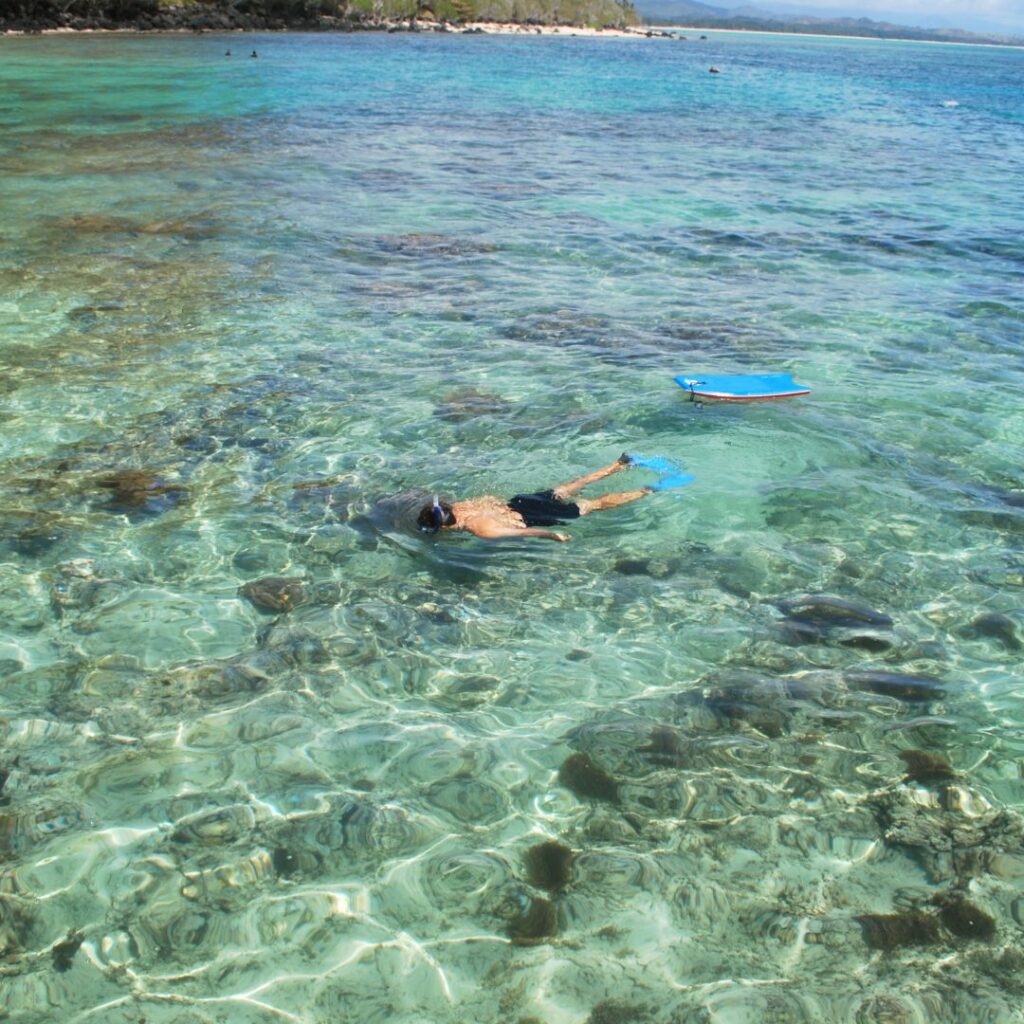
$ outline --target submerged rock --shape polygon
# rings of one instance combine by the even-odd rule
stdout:
[[[509,921],[507,932],[514,945],[536,945],[557,934],[557,912],[553,903],[543,897],[532,897],[524,908]]]
[[[195,843],[201,845],[220,845],[229,844],[252,830],[256,823],[255,814],[247,804],[235,804],[224,807],[200,811],[182,818],[176,822],[171,837],[172,841],[179,843]]]
[[[91,559],[77,559],[68,562],[60,563],[51,575],[51,585],[49,593],[51,606],[58,616],[62,616],[72,611],[83,611],[93,608],[111,591],[117,588],[115,581],[98,578],[96,565]]]
[[[870,796],[866,804],[874,811],[884,840],[891,846],[912,850],[932,881],[949,881],[981,871],[1016,871],[1001,851],[1020,849],[1024,843],[1024,819],[1008,809],[997,809],[981,794],[975,793],[956,783],[947,782],[939,785],[934,792],[903,786],[889,787]]]
[[[590,798],[618,802],[619,797],[617,781],[592,761],[588,755],[581,753],[574,753],[567,758],[559,770],[559,781],[580,798]]]
[[[938,896],[933,901],[940,907],[939,917],[943,925],[948,931],[961,938],[989,941],[996,935],[996,922],[991,916],[958,893],[950,893]]]
[[[617,559],[613,566],[613,570],[621,575],[632,576],[645,576],[650,575],[650,559],[627,558]]]
[[[226,911],[240,910],[250,902],[252,889],[265,883],[275,874],[271,856],[266,850],[260,849],[251,855],[210,868],[184,872],[185,883],[180,890],[181,896],[187,900],[207,904]]]
[[[791,619],[827,626],[859,626],[866,625],[889,628],[894,624],[891,617],[862,603],[835,596],[822,594],[806,594],[781,600],[777,606],[782,613]]]
[[[642,1024],[649,1019],[649,1008],[644,1006],[638,1006],[616,1000],[605,1000],[595,1005],[584,1024]]]
[[[186,697],[207,701],[233,694],[256,692],[263,689],[269,684],[272,673],[287,667],[272,660],[270,665],[260,665],[256,659],[246,655],[229,661],[217,661],[177,667],[156,678],[156,696],[162,700],[177,702]]]
[[[946,696],[946,691],[939,680],[932,677],[921,676],[878,670],[855,670],[844,671],[843,678],[851,688],[897,698],[909,702],[919,702],[942,699]]]
[[[29,516],[19,517],[12,522],[8,519],[6,527],[6,544],[12,552],[25,557],[38,557],[45,554],[64,538],[64,532],[60,527],[61,517],[48,513],[40,513]]]
[[[855,920],[861,925],[863,939],[873,949],[889,950],[904,946],[930,945],[939,942],[941,935],[938,920],[932,915],[918,911],[885,915],[871,914],[857,916]]]
[[[459,423],[474,419],[479,416],[506,414],[512,407],[511,403],[499,395],[478,391],[476,389],[468,388],[449,392],[435,408],[434,415],[447,422]]]
[[[703,706],[722,722],[733,728],[742,723],[756,729],[770,738],[777,738],[789,730],[793,699],[802,699],[803,688],[799,681],[793,680],[782,681],[751,671],[737,669],[714,674],[716,684],[703,700]]]
[[[15,892],[4,891],[0,896],[0,964],[5,962],[32,946],[30,937],[35,928],[38,911],[38,901],[29,899]],[[10,875],[5,881],[9,882]]]
[[[484,674],[474,675],[458,676],[438,695],[442,700],[457,707],[475,707],[494,699],[501,692],[502,682],[500,678]]]
[[[9,858],[10,854],[19,855],[39,843],[71,829],[81,820],[81,807],[68,804],[59,804],[12,811],[0,811],[0,863]]]
[[[895,647],[891,639],[873,634],[855,634],[839,638],[836,642],[841,646],[857,650],[862,650],[871,653],[884,653]]]
[[[136,223],[126,218],[101,214],[78,214],[59,219],[55,225],[62,231],[75,231],[83,233],[117,233],[135,231]]]
[[[275,872],[282,877],[291,878],[301,874],[312,874],[321,869],[323,864],[323,856],[315,850],[299,849],[287,847],[277,847],[272,854],[272,865]]]
[[[784,619],[777,624],[774,630],[779,641],[791,646],[816,645],[829,643],[831,639],[829,630],[821,625],[798,620]]]
[[[957,774],[944,757],[919,750],[904,750],[899,752],[899,756],[904,762],[906,766],[906,774],[903,781],[929,783],[950,781],[956,778]]]
[[[114,510],[130,512],[147,511],[162,511],[174,505],[187,490],[183,486],[164,483],[153,472],[144,470],[125,469],[116,471],[98,479],[96,484],[101,488],[111,492],[109,507]]]
[[[882,993],[871,996],[858,1007],[854,1020],[854,1024],[910,1024],[919,1019],[919,1015],[901,1000],[891,995]]]
[[[672,574],[674,567],[671,563],[657,559],[645,558],[623,558],[617,560],[613,565],[613,570],[620,575],[627,576],[642,576],[657,579],[662,579]]]
[[[781,642],[791,646],[814,645],[832,645],[875,653],[884,653],[894,648],[895,640],[884,633],[894,625],[890,617],[863,604],[827,595],[805,595],[781,601],[777,606],[787,616],[775,624],[775,630]]]
[[[414,257],[443,256],[448,257],[457,257],[492,252],[497,249],[495,245],[433,233],[409,233],[401,235],[380,236],[376,241],[377,246],[385,252]]]
[[[84,939],[84,934],[76,930],[71,930],[65,939],[55,944],[51,951],[51,955],[54,968],[57,972],[63,973],[70,969],[74,958]]]
[[[788,731],[788,717],[781,709],[767,707],[739,698],[736,694],[726,691],[710,695],[705,702],[706,707],[714,713],[717,718],[732,727],[742,723],[748,725],[772,739],[778,738]]]
[[[1024,646],[1017,634],[1017,625],[1013,619],[1002,613],[989,612],[980,614],[973,619],[968,627],[961,631],[966,638],[985,637],[997,640],[1009,651],[1018,651]]]
[[[264,577],[247,583],[239,587],[239,594],[261,611],[272,612],[285,612],[303,603],[306,597],[304,582],[301,578],[281,577]]]
[[[1006,566],[988,567],[975,570],[971,573],[971,576],[990,586],[1001,587],[1024,587],[1024,563]]]
[[[60,219],[55,223],[61,231],[72,231],[87,234],[134,234],[165,235],[189,238],[201,238],[210,237],[218,233],[218,229],[208,223],[196,223],[178,219],[148,222],[137,221],[124,217],[101,214],[80,214]]]
[[[599,314],[587,314],[577,309],[570,308],[523,316],[505,329],[507,336],[515,340],[553,344],[569,343],[574,345],[591,343],[598,344],[614,332],[616,326],[609,317]]]
[[[972,958],[978,969],[997,983],[1002,991],[1018,998],[1024,998],[1024,955],[1018,950],[1008,946],[997,955],[982,954]]]
[[[687,749],[687,745],[678,731],[668,726],[654,726],[651,730],[647,744],[638,748],[638,752],[647,755],[652,762],[677,765]]]
[[[98,303],[77,306],[70,309],[65,313],[66,318],[82,328],[90,329],[98,324],[103,314],[124,312],[125,307],[117,303]]]
[[[570,883],[572,875],[572,865],[575,858],[574,852],[563,844],[553,840],[549,840],[530,847],[524,857],[528,880],[534,886],[556,893]]]

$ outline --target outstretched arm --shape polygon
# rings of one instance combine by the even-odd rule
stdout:
[[[497,539],[527,537],[533,537],[563,542],[571,540],[568,534],[556,532],[535,528],[522,528],[510,527],[492,520],[486,520],[476,519],[467,527],[474,535],[483,539]]]

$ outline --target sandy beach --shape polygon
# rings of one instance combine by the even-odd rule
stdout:
[[[642,27],[612,28],[597,28],[582,26],[527,25],[511,22],[471,22],[450,30],[455,31],[476,31],[491,34],[534,35],[554,35],[601,38],[647,38],[657,36],[667,37],[675,34],[667,30]]]

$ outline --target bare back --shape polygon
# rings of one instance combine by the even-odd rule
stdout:
[[[452,510],[456,521],[453,528],[466,530],[477,534],[477,529],[487,523],[491,523],[497,526],[519,530],[525,529],[526,525],[521,516],[509,508],[506,501],[494,496],[487,495],[452,503]]]

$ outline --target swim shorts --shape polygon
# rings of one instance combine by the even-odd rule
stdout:
[[[579,518],[581,514],[577,503],[561,501],[556,498],[553,491],[549,490],[526,495],[517,495],[508,501],[508,507],[519,514],[523,519],[527,527],[539,527],[554,526],[565,521]]]

